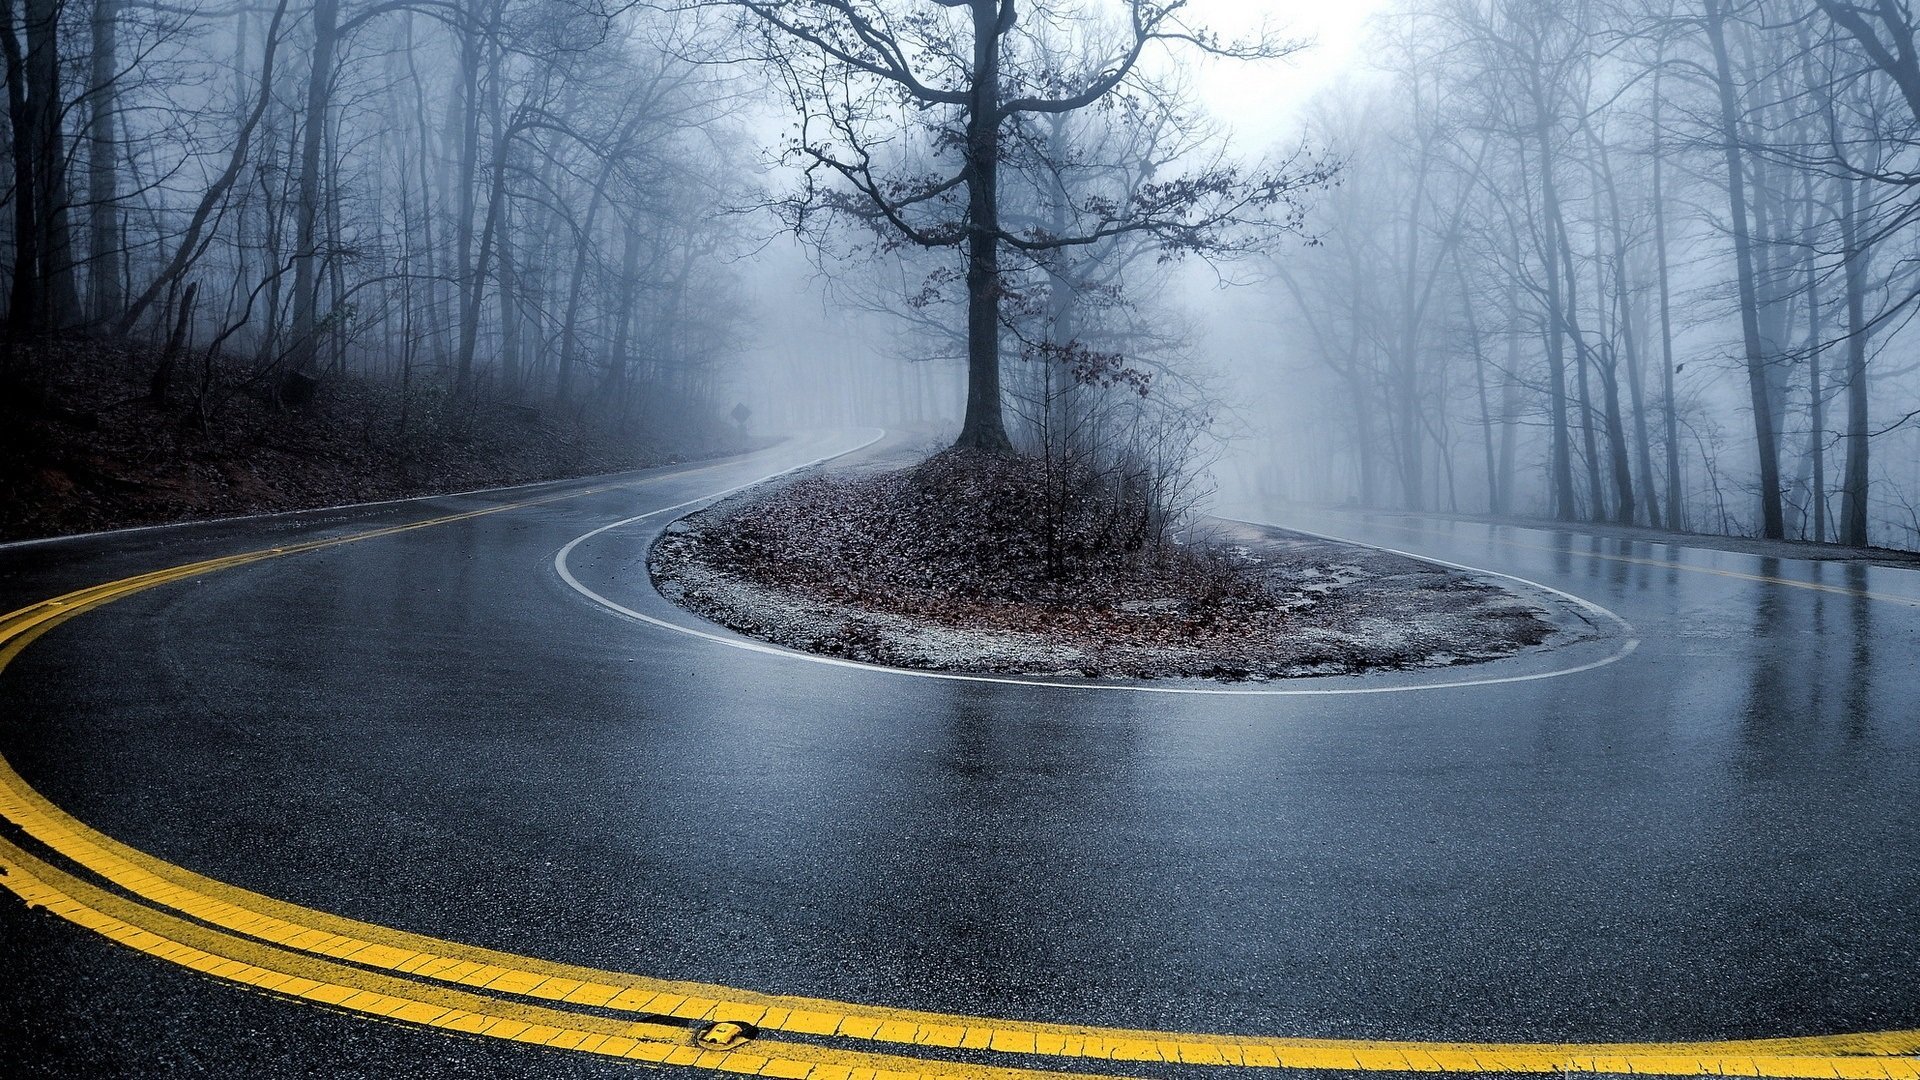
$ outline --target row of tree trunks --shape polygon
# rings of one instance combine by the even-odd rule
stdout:
[[[0,52],[4,57],[14,170],[15,242],[12,288],[9,307],[9,330],[17,335],[73,326],[81,317],[70,225],[71,215],[61,93],[60,0],[0,0]]]

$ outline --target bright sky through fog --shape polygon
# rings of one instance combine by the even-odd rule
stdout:
[[[1368,18],[1389,6],[1389,0],[1188,0],[1188,23],[1209,29],[1228,39],[1253,37],[1264,25],[1278,38],[1308,42],[1308,47],[1281,61],[1246,62],[1207,57],[1189,46],[1173,45],[1148,62],[1157,63],[1170,59],[1192,72],[1198,92],[1211,115],[1234,132],[1234,149],[1251,158],[1277,144],[1296,141],[1300,135],[1299,110],[1313,94],[1359,66]],[[770,98],[751,113],[755,135],[770,146],[783,138],[793,120],[783,100]],[[1115,0],[1095,0],[1093,7],[1114,18],[1123,18],[1124,8]]]
[[[1370,16],[1386,7],[1386,0],[1187,0],[1189,20],[1221,33],[1221,37],[1247,37],[1260,29],[1261,20],[1280,37],[1301,38],[1312,44],[1287,60],[1251,63],[1229,60],[1205,60],[1198,66],[1198,83],[1210,110],[1239,136],[1235,140],[1265,145],[1298,134],[1298,110],[1315,91],[1332,83],[1357,64]]]
[[[1387,7],[1387,0],[1190,0],[1188,10],[1191,21],[1219,32],[1223,37],[1250,36],[1264,23],[1281,37],[1310,41],[1310,47],[1283,61],[1252,63],[1214,59],[1199,61],[1196,72],[1200,92],[1211,112],[1232,130],[1240,150],[1255,150],[1298,137],[1298,110],[1313,93],[1337,81],[1343,73],[1359,65],[1368,17]]]

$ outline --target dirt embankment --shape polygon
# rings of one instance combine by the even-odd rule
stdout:
[[[592,474],[733,450],[731,428],[711,420],[677,418],[658,424],[634,424],[637,435],[505,403],[451,398],[438,384],[422,379],[409,386],[339,374],[317,380],[311,399],[290,407],[277,392],[277,378],[242,362],[217,357],[209,366],[198,354],[182,361],[164,402],[152,401],[150,379],[158,363],[158,350],[139,344],[76,338],[12,346],[0,366],[0,539],[26,538],[143,524],[323,506]]]
[[[1598,634],[1546,594],[1522,596],[1490,580],[1381,551],[1274,530],[1220,523],[1208,535],[1177,544],[1101,550],[1096,544],[1063,561],[1058,533],[1085,525],[1057,513],[1049,536],[1037,483],[1020,463],[982,462],[948,453],[910,469],[842,475],[817,472],[783,486],[747,493],[670,526],[650,556],[649,567],[662,593],[691,611],[742,633],[798,649],[882,664],[938,670],[1134,678],[1209,678],[1238,681],[1468,664]]]

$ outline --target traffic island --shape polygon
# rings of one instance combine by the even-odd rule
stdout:
[[[1600,636],[1600,631],[1555,594],[1389,552],[1272,527],[1209,520],[1156,543],[1150,529],[1117,536],[1095,508],[1051,498],[1037,462],[949,451],[905,470],[814,472],[788,482],[747,492],[670,525],[647,560],[656,588],[672,602],[736,632],[795,649],[874,664],[950,672],[1140,679],[1206,679],[1239,682],[1467,665]]]

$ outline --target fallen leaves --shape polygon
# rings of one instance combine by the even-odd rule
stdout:
[[[1243,680],[1466,662],[1502,656],[1549,639],[1555,628],[1498,586],[1405,557],[1276,531],[1245,530],[1228,539],[1174,541],[1142,534],[1129,508],[1090,497],[1062,504],[1036,462],[949,451],[910,468],[884,473],[814,473],[779,488],[743,496],[668,529],[649,564],[666,595],[741,632],[824,654],[890,664],[955,670]]]

